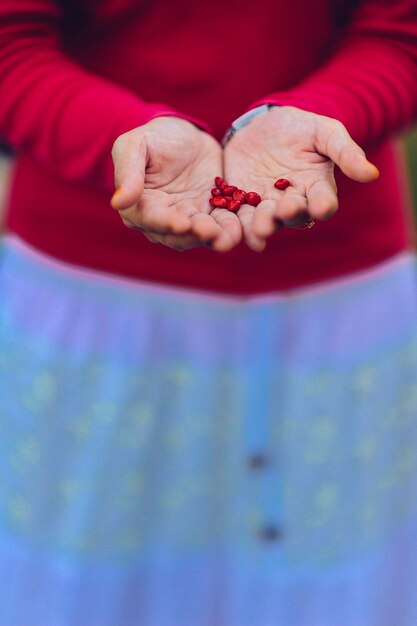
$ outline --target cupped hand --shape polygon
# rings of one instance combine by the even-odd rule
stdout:
[[[224,150],[224,163],[225,177],[229,183],[249,191],[257,191],[263,200],[256,208],[246,204],[239,209],[238,214],[247,246],[259,252],[264,249],[267,237],[282,226],[298,227],[310,218],[317,220],[329,220],[339,208],[334,173],[335,164],[350,178],[359,182],[371,182],[380,176],[377,168],[366,159],[364,152],[352,139],[343,124],[336,120],[291,107],[279,107],[257,117],[232,137]],[[286,178],[292,184],[284,191],[277,190],[273,183],[280,178]]]
[[[156,243],[162,243],[179,251],[199,246],[209,246],[218,251],[226,251],[238,244],[242,236],[242,228],[236,215],[224,209],[211,207],[208,200],[214,178],[222,172],[222,149],[215,139],[186,120],[169,116],[156,118],[144,125],[122,135],[115,142],[112,153],[114,163],[116,191],[111,201],[112,207],[118,211],[123,222],[128,228],[141,230],[148,239]]]

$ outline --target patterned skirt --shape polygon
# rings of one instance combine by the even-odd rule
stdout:
[[[417,264],[413,252],[403,253],[367,271],[307,289],[255,297],[227,297],[129,280],[73,267],[43,255],[12,235],[2,238],[0,257],[0,626],[417,626]]]

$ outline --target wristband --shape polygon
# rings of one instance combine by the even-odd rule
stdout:
[[[225,147],[232,137],[240,130],[249,124],[254,118],[275,108],[278,108],[278,105],[266,104],[254,108],[248,111],[233,121],[231,125],[225,134],[222,140],[222,146]]]

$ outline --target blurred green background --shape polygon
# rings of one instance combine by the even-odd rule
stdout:
[[[417,127],[414,131],[408,134],[405,140],[406,153],[408,162],[410,175],[410,179],[414,201],[414,205],[416,212],[416,218],[417,216]]]

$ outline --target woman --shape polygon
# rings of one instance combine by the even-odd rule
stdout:
[[[413,626],[417,621],[417,518],[415,491],[417,483],[417,291],[408,202],[403,191],[402,172],[390,138],[415,119],[417,107],[417,6],[414,0],[365,0],[357,3],[300,2],[180,2],[2,0],[0,7],[0,133],[19,154],[10,200],[1,260],[0,529],[0,625],[9,626]],[[231,184],[260,193],[264,200],[255,208],[244,203],[236,215],[208,204],[214,176],[223,176]],[[283,192],[273,187],[280,176],[292,184]],[[219,144],[234,119],[233,131]]]

